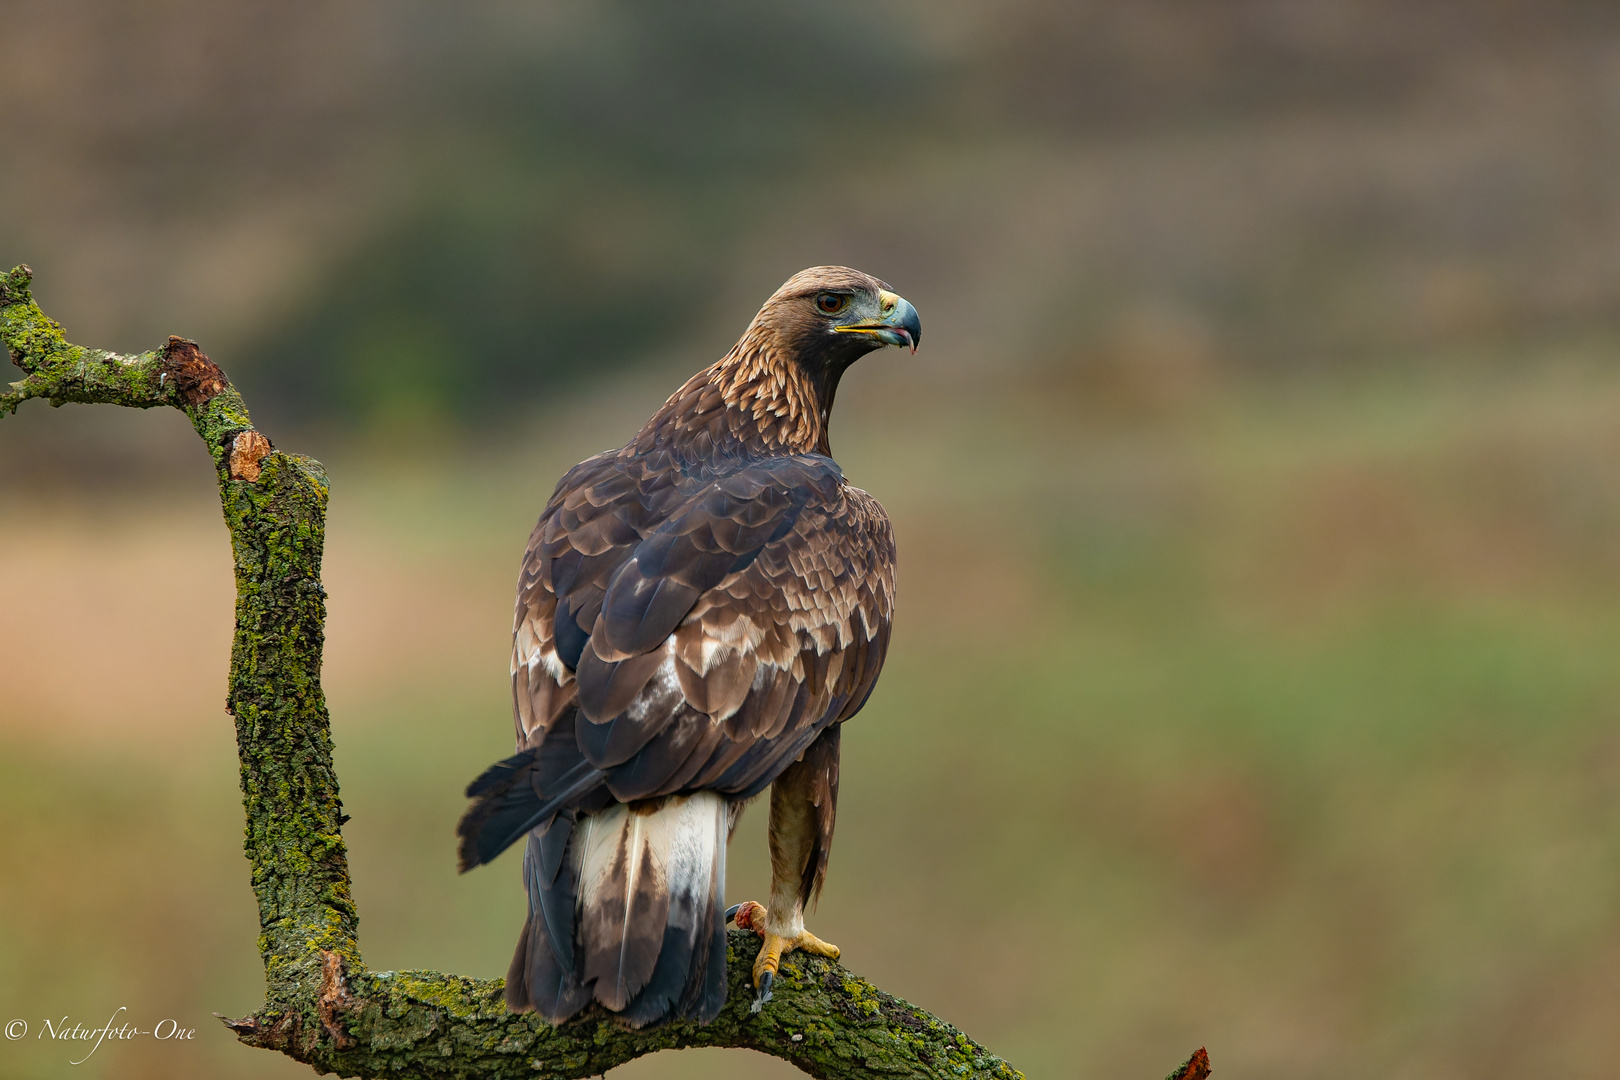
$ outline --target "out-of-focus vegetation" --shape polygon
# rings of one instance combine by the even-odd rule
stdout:
[[[1382,353],[1552,335],[1613,319],[1620,282],[1616,44],[1620,19],[1611,3],[1334,0],[1295,4],[1205,0],[822,3],[499,2],[452,9],[416,2],[306,0],[290,5],[118,5],[99,0],[23,0],[11,7],[0,53],[7,107],[0,121],[0,246],[51,268],[42,297],[85,337],[134,349],[179,328],[211,344],[279,428],[313,419],[410,427],[512,412],[650,356],[713,356],[773,285],[810,262],[847,260],[888,278],[923,305],[940,360],[992,377],[1031,360],[1084,369],[1153,332],[1198,342],[1221,371],[1358,362]]]
[[[328,674],[364,945],[370,964],[501,974],[522,912],[514,859],[457,879],[450,840],[462,784],[509,745],[505,655],[512,583],[524,536],[557,475],[578,458],[623,440],[681,378],[725,349],[764,295],[803,264],[842,261],[882,275],[918,305],[929,331],[920,355],[875,354],[846,380],[832,439],[848,474],[890,506],[901,544],[900,612],[889,670],[846,740],[841,825],[827,893],[813,923],[865,975],[966,1028],[1032,1075],[1157,1076],[1204,1043],[1222,1072],[1255,1077],[1606,1077],[1620,985],[1620,333],[1620,24],[1609,4],[1422,3],[834,4],[791,10],[744,4],[217,5],[15,4],[0,35],[0,261],[33,263],[43,304],[81,343],[139,349],[174,331],[196,337],[234,375],[279,446],[318,453],[333,473]],[[246,1013],[261,995],[230,726],[220,709],[230,629],[230,562],[206,461],[179,416],[35,408],[0,424],[0,1018],[178,1017],[195,1042],[104,1045],[91,1059],[33,1038],[0,1043],[0,1076],[292,1076],[299,1066],[237,1047],[208,1012]],[[776,1074],[776,1063],[744,1053],[686,1053],[633,1063],[627,1077]],[[762,808],[753,809],[733,845],[732,897],[759,895],[766,881]]]

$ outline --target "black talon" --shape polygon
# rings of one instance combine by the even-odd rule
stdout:
[[[767,970],[762,973],[760,985],[756,992],[755,998],[750,1009],[750,1014],[756,1014],[760,1012],[764,1004],[772,1000],[772,988],[775,973]]]
[[[743,905],[737,904],[728,908],[725,913],[724,920],[725,923],[732,923],[737,913]]]

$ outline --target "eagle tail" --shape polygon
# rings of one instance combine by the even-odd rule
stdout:
[[[591,996],[575,976],[574,925],[577,888],[577,866],[565,856],[576,825],[576,813],[567,811],[529,833],[523,864],[523,875],[530,908],[506,977],[505,997],[508,1008],[514,1012],[537,1011],[553,1023],[561,1023],[589,1003]]]
[[[567,1019],[594,998],[631,1028],[644,1028],[677,1019],[713,1020],[726,998],[724,910],[725,853],[732,815],[726,799],[713,791],[626,804],[616,803],[595,813],[559,816],[531,835],[524,865],[531,909],[507,981],[507,1002],[515,1010],[533,1008],[555,1024]],[[553,836],[561,830],[568,830],[561,846]],[[565,844],[567,859],[551,854]]]

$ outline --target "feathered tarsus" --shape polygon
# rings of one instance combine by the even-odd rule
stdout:
[[[885,659],[894,605],[894,542],[887,517],[875,498],[848,484],[830,454],[826,427],[840,376],[860,355],[885,344],[916,345],[921,330],[914,309],[876,279],[844,267],[818,267],[797,274],[769,299],[730,353],[677,390],[625,448],[590,457],[563,476],[530,537],[518,586],[512,665],[517,754],[489,768],[466,792],[474,801],[459,825],[461,870],[483,863],[526,836],[523,873],[530,908],[507,980],[507,1004],[560,1022],[594,1000],[636,1028],[677,1018],[713,1019],[724,1003],[724,872],[726,844],[744,803],[771,785],[772,920],[787,937],[824,879],[836,807],[839,725],[864,705]]]

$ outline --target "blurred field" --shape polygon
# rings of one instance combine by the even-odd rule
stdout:
[[[1620,563],[1613,538],[1620,519],[1620,379],[1588,342],[1460,380],[1439,364],[1338,378],[1211,385],[1152,408],[1037,381],[973,404],[919,359],[879,356],[851,376],[834,437],[848,473],[891,506],[902,546],[901,619],[880,691],[847,736],[841,824],[831,880],[815,923],[864,975],[960,1024],[1033,1075],[1158,1077],[1200,1043],[1229,1076],[1592,1077],[1607,1075],[1620,960]],[[10,498],[0,538],[3,792],[0,796],[0,1015],[94,1014],[125,1003],[142,1016],[174,1015],[201,1028],[193,1047],[106,1046],[73,1076],[294,1076],[299,1068],[236,1047],[207,1013],[248,1011],[260,994],[229,725],[218,706],[230,627],[226,542],[201,469],[154,506],[133,497]],[[513,567],[531,517],[561,465],[627,433],[660,396],[656,377],[619,384],[495,449],[334,459],[328,677],[364,946],[372,965],[500,974],[521,909],[514,859],[458,880],[450,856],[459,787],[509,740],[503,651]],[[754,1054],[712,1052],[638,1062],[626,1077],[780,1074]],[[740,899],[764,888],[763,814],[756,807],[736,839],[730,893]],[[66,1075],[56,1047],[1,1045],[8,1077]]]

